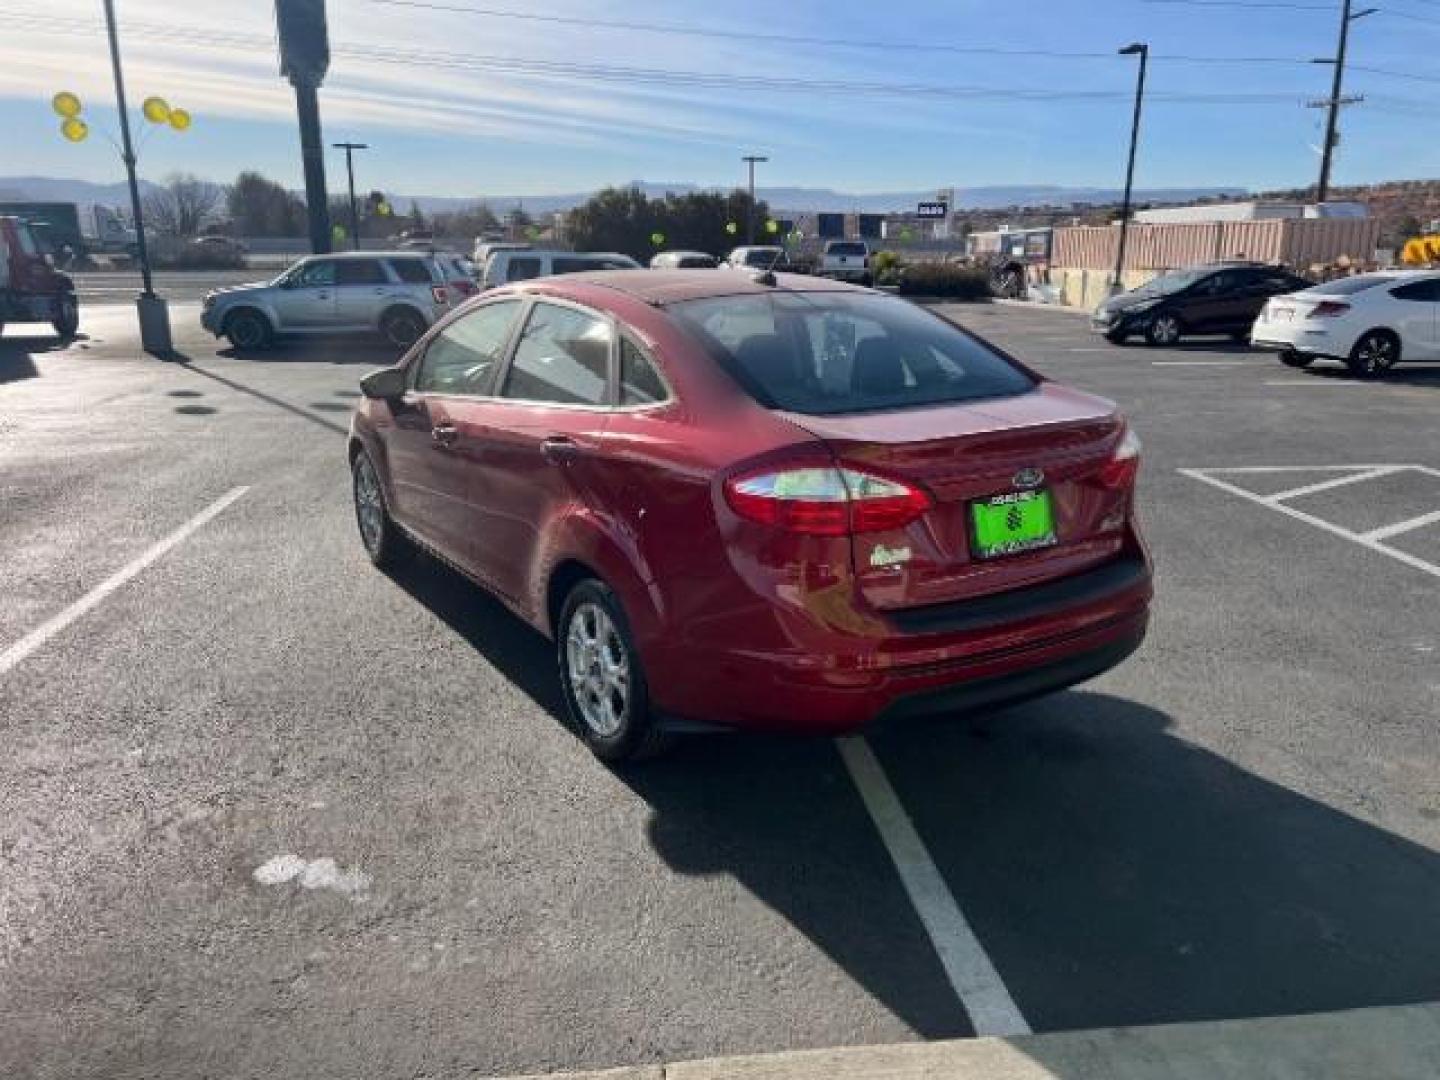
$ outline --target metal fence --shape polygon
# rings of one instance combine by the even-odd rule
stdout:
[[[1301,267],[1332,262],[1344,255],[1359,263],[1373,260],[1381,229],[1378,219],[1295,218],[1285,219],[1193,223],[1131,224],[1127,241],[1125,271],[1158,271],[1222,259],[1249,259]],[[1057,227],[1050,265],[1057,268],[1109,270],[1114,266],[1119,234],[1119,225],[1100,227]]]

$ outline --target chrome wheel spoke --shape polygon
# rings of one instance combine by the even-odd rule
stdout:
[[[592,732],[603,737],[612,737],[624,727],[629,703],[629,663],[625,645],[608,613],[597,604],[585,603],[575,609],[565,633],[565,651],[566,671],[575,703],[583,721]]]

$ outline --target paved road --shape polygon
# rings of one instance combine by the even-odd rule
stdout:
[[[230,271],[162,271],[153,275],[155,291],[173,304],[197,302],[212,288],[273,279],[280,271],[276,266]],[[72,274],[82,306],[129,303],[138,295],[143,285],[138,271],[92,271]]]
[[[610,1065],[708,1054],[965,1035],[973,1029],[835,744],[746,738],[695,739],[671,758],[619,773],[599,767],[560,724],[547,646],[472,587],[431,564],[390,579],[363,561],[348,508],[342,434],[359,375],[387,359],[382,349],[346,344],[238,361],[196,331],[194,304],[173,313],[185,365],[138,358],[129,309],[89,305],[72,347],[10,328],[0,340],[0,550],[6,552],[0,614],[0,1075],[73,1077],[465,1075]],[[1374,531],[1440,509],[1440,478],[1416,468],[1341,471],[1359,465],[1440,467],[1440,369],[1416,369],[1375,387],[1220,347],[1111,349],[1064,313],[967,306],[952,313],[1050,374],[1121,400],[1146,443],[1142,511],[1160,568],[1152,638],[1132,661],[1086,687],[985,720],[879,732],[868,742],[943,881],[1029,1026],[1039,1030],[1260,1015],[1440,999],[1440,619],[1440,526],[1373,540]],[[37,645],[35,634],[99,587],[99,602]],[[1276,492],[1325,484],[1313,494],[1266,502]]]

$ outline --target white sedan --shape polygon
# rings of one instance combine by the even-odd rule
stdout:
[[[1301,369],[1321,357],[1343,361],[1358,378],[1378,378],[1400,361],[1440,361],[1440,270],[1363,274],[1333,281],[1269,300],[1252,328],[1251,341],[1256,347],[1277,350],[1283,363]]]

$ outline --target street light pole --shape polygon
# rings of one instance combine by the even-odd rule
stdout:
[[[142,291],[137,300],[137,312],[140,323],[142,349],[150,354],[164,356],[170,354],[173,350],[166,302],[155,294],[144,228],[143,214],[136,170],[136,158],[131,135],[113,0],[103,0],[116,96],[116,102],[122,139],[122,159],[126,168],[133,220],[135,225],[137,254],[142,276]]]
[[[748,182],[749,204],[747,210],[746,233],[746,245],[754,244],[755,217],[755,164],[769,161],[767,156],[747,155],[741,158],[748,165]]]
[[[351,228],[352,249],[359,250],[359,222],[355,188],[353,164],[353,151],[368,149],[368,144],[347,141],[331,144],[335,148],[344,149],[346,157]]]
[[[1319,59],[1315,63],[1331,63],[1335,66],[1330,98],[1324,103],[1327,108],[1327,122],[1317,194],[1317,203],[1324,203],[1328,197],[1334,150],[1338,140],[1338,114],[1341,107],[1359,99],[1343,99],[1342,94],[1344,70],[1347,52],[1349,27],[1354,21],[1377,12],[1377,8],[1368,8],[1352,14],[1350,0],[1343,0],[1337,51],[1335,60]]]
[[[1148,43],[1135,42],[1119,50],[1118,55],[1136,55],[1140,57],[1122,207],[1120,226],[1112,288],[1116,292],[1123,291],[1123,272],[1132,199],[1134,172],[1142,110],[1148,58]]]

